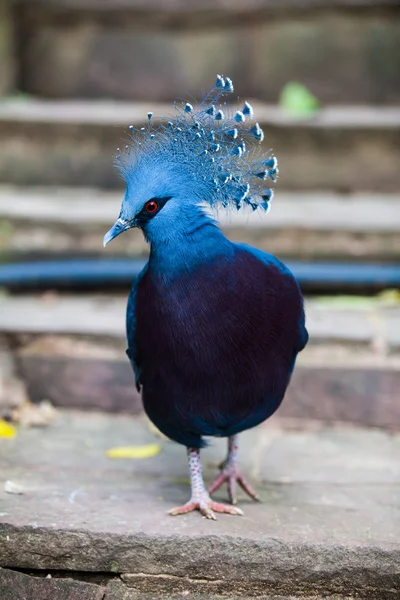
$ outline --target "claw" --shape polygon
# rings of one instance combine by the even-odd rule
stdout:
[[[260,502],[261,500],[258,495],[247,482],[244,476],[235,470],[225,471],[224,469],[216,478],[209,488],[209,493],[212,493],[221,487],[223,483],[227,482],[228,486],[228,493],[230,502],[234,505],[237,503],[236,484],[238,483],[245,493],[255,501]]]
[[[202,515],[208,519],[213,520],[217,520],[215,513],[222,513],[234,515],[243,516],[243,512],[241,509],[211,500],[207,493],[199,499],[192,499],[184,505],[174,508],[168,511],[168,515],[175,516],[188,513],[197,510],[199,510]]]
[[[192,495],[190,501],[181,506],[175,507],[168,511],[171,516],[175,516],[188,513],[198,509],[202,515],[208,519],[212,520],[216,520],[216,513],[224,513],[242,516],[243,512],[239,508],[213,501],[206,490],[204,484],[202,474],[199,449],[195,448],[188,448],[189,467]]]

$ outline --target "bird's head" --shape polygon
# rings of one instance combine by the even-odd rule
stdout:
[[[253,109],[249,103],[245,102],[242,110],[234,112],[232,117],[225,117],[226,107],[220,108],[220,100],[224,94],[234,92],[231,80],[218,75],[215,86],[202,102],[195,106],[188,102],[179,107],[175,104],[177,114],[171,119],[161,119],[159,124],[153,125],[152,113],[148,113],[148,125],[139,129],[130,126],[131,142],[123,153],[117,154],[117,164],[126,182],[126,190],[119,217],[113,226],[104,236],[104,245],[124,231],[133,227],[141,227],[148,241],[172,231],[202,205],[208,205],[213,208],[234,206],[237,210],[246,205],[254,210],[261,208],[268,211],[273,194],[270,188],[265,189],[265,180],[275,181],[278,173],[276,158],[268,152],[262,155],[259,150],[264,134],[257,122],[249,125],[248,121],[253,119]]]
[[[148,152],[140,157],[136,157],[135,168],[124,168],[124,175],[126,182],[126,189],[119,216],[112,228],[107,232],[104,238],[104,245],[123,232],[131,228],[137,227],[141,229],[148,240],[165,235],[177,228],[177,224],[182,223],[193,210],[196,204],[201,204],[204,195],[208,194],[207,185],[200,185],[191,175],[189,170],[171,155],[158,151],[155,145]]]

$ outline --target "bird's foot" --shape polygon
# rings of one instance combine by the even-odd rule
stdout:
[[[225,463],[222,463],[221,467],[221,472],[212,483],[208,490],[210,494],[219,489],[226,481],[228,485],[228,493],[230,502],[234,505],[237,503],[237,496],[236,489],[237,487],[237,482],[243,490],[249,497],[258,502],[262,501],[261,500],[257,493],[252,488],[248,483],[244,476],[239,472],[235,466],[230,466]]]
[[[170,509],[167,513],[173,516],[184,514],[198,509],[202,515],[207,518],[212,520],[216,520],[216,516],[215,513],[223,513],[242,516],[243,512],[237,507],[226,505],[222,503],[216,502],[211,499],[206,491],[200,495],[194,496],[184,505]]]

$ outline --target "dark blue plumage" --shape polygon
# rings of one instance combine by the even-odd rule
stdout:
[[[273,414],[282,401],[298,352],[305,346],[306,336],[301,295],[297,284],[290,272],[275,257],[262,253],[257,257],[250,247],[227,243],[223,253],[185,273],[166,281],[150,263],[130,298],[127,326],[129,339],[129,355],[140,375],[145,409],[151,419],[165,435],[184,445],[199,448],[203,445],[201,436],[229,436],[259,424]]]
[[[141,141],[129,157],[133,162],[130,169],[124,164],[127,188],[119,219],[105,238],[105,243],[129,227],[140,227],[150,244],[150,260],[133,285],[128,302],[127,319],[128,355],[134,369],[137,388],[141,390],[145,411],[156,426],[171,439],[188,447],[192,492],[192,501],[170,513],[181,514],[197,508],[207,517],[215,518],[213,511],[241,514],[239,509],[213,502],[206,491],[201,474],[199,450],[205,443],[203,436],[225,436],[229,438],[229,452],[220,475],[211,487],[212,492],[227,480],[231,500],[235,501],[236,481],[256,500],[256,495],[236,468],[237,434],[257,425],[272,415],[281,403],[293,371],[297,354],[305,347],[308,338],[300,289],[292,274],[277,258],[248,246],[228,241],[204,206],[204,201],[211,205],[259,208],[268,209],[272,194],[271,190],[261,190],[259,181],[269,177],[274,180],[278,171],[276,157],[263,157],[243,160],[243,154],[249,151],[248,134],[258,143],[263,140],[263,133],[257,122],[244,133],[238,130],[253,113],[248,103],[225,125],[217,125],[225,118],[224,112],[214,108],[215,100],[209,98],[196,112],[188,102],[178,120],[161,130],[160,146],[145,146],[140,154]],[[231,80],[218,77],[216,88],[231,92],[233,88]],[[209,155],[208,147],[211,153],[223,151],[219,162]],[[155,144],[150,132],[147,144]]]

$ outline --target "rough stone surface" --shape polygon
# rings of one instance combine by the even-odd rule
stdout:
[[[302,259],[347,258],[393,261],[400,258],[400,195],[366,194],[346,195],[323,192],[290,194],[278,191],[272,211],[263,219],[258,213],[221,213],[220,218],[223,228],[230,239],[254,245],[281,257]],[[54,256],[68,253],[84,256],[90,254],[105,256],[101,242],[103,235],[118,214],[123,191],[107,192],[96,189],[46,188],[14,188],[4,185],[0,190],[0,251],[3,255],[22,258],[23,254],[34,252]],[[127,235],[118,237],[107,248],[107,255],[139,256],[147,254],[148,248],[140,231],[132,231]]]
[[[361,233],[366,232],[396,233],[400,225],[400,194],[362,194],[346,195],[326,192],[287,193],[278,191],[273,209],[265,217],[254,211],[221,212],[218,217],[223,226],[228,229],[245,227],[251,231],[285,228],[313,229],[325,232],[336,230]],[[109,192],[100,189],[82,188],[15,188],[6,185],[0,187],[0,217],[33,223],[38,222],[45,224],[58,223],[63,226],[83,224],[84,228],[94,223],[106,228],[115,218],[123,197],[121,191]]]
[[[128,139],[126,128],[130,123],[142,124],[149,108],[153,109],[155,114],[169,114],[172,109],[147,104],[140,107],[127,103],[103,102],[77,102],[20,102],[0,103],[0,182],[28,185],[78,185],[104,187],[121,187],[121,179],[113,164],[113,153]],[[364,191],[397,192],[400,186],[400,173],[398,167],[400,156],[400,110],[395,108],[340,107],[322,110],[312,118],[300,121],[291,119],[276,108],[261,105],[254,108],[265,133],[265,150],[273,148],[280,161],[279,189],[303,190],[328,189],[340,192]]]
[[[341,259],[350,257],[354,259],[387,261],[400,260],[400,195],[367,194],[346,195],[318,192],[299,193],[293,194],[278,192],[273,208],[265,219],[254,213],[220,215],[223,228],[230,239],[251,244],[281,257],[307,260],[317,258]],[[0,253],[7,257],[23,259],[24,255],[34,252],[43,256],[63,256],[69,253],[82,256],[93,255],[105,256],[101,241],[105,232],[118,214],[123,192],[106,192],[94,189],[74,189],[68,188],[32,189],[3,186],[0,190]],[[128,256],[143,256],[148,253],[148,247],[141,233],[132,230],[128,235],[118,237],[107,248],[107,255]]]
[[[14,571],[0,568],[0,587],[2,600],[104,600],[105,589],[99,586],[81,582],[65,579],[54,579],[33,577]]]
[[[217,596],[212,593],[212,583],[209,587],[207,594],[198,594],[186,589],[181,592],[170,594],[164,591],[161,595],[129,587],[116,576],[108,581],[103,577],[99,577],[94,574],[65,573],[50,574],[45,577],[43,572],[39,572],[27,574],[12,570],[0,568],[0,589],[2,593],[2,600],[181,600],[190,594],[190,600],[246,600],[247,596],[219,594]],[[263,595],[260,600],[300,600],[299,597],[289,596]],[[332,600],[352,600],[348,597],[336,596],[328,596]],[[320,600],[321,596],[307,596],[304,600]],[[76,579],[83,576],[87,580],[97,580],[96,584]]]
[[[325,2],[305,3],[308,11],[286,3],[270,2],[224,2],[102,3],[70,2],[23,3],[19,13],[19,24],[24,40],[22,51],[24,86],[30,93],[53,97],[106,97],[136,99],[172,99],[183,90],[198,96],[206,82],[215,78],[215,57],[218,56],[218,69],[234,77],[239,95],[255,95],[268,101],[276,101],[286,81],[301,80],[324,102],[375,103],[395,103],[400,97],[399,61],[400,29],[394,6],[375,6],[341,9]],[[325,10],[314,10],[322,5]]]
[[[310,260],[356,260],[376,262],[395,262],[400,260],[400,238],[397,232],[374,232],[328,231],[305,229],[298,227],[283,229],[267,228],[253,229],[230,227],[225,229],[228,237],[234,241],[255,245],[262,250],[269,252],[283,259]],[[1,262],[12,261],[24,261],[35,256],[42,259],[67,258],[72,256],[84,258],[105,257],[105,253],[101,243],[106,228],[95,223],[86,225],[68,225],[32,222],[10,219],[0,219],[0,258]],[[148,247],[139,231],[126,236],[116,238],[107,248],[107,257],[146,257],[148,252]]]
[[[157,594],[135,590],[131,588],[127,588],[123,583],[113,581],[107,587],[104,600],[182,600],[189,595],[190,600],[249,600],[256,597],[251,595],[251,589],[242,594],[238,595],[235,593],[220,593],[216,594],[212,593],[212,584],[209,585],[207,593],[198,593],[185,589],[179,593],[169,593],[164,591],[162,594]],[[332,595],[322,595],[302,596],[265,595],[264,592],[261,596],[257,595],[258,600],[350,600],[354,600],[352,596]]]
[[[186,457],[183,447],[159,440],[142,419],[79,413],[66,413],[44,433],[36,430],[23,430],[15,440],[1,441],[0,465],[1,481],[11,480],[23,487],[24,495],[8,495],[1,491],[0,565],[8,568],[97,572],[119,574],[126,585],[151,593],[206,592],[245,595],[267,594],[360,593],[369,598],[394,598],[400,589],[399,502],[399,438],[376,431],[316,427],[308,431],[283,431],[277,419],[241,436],[241,463],[263,498],[263,505],[239,501],[246,515],[239,519],[222,516],[214,524],[193,513],[177,519],[166,516],[166,509],[188,497]],[[157,439],[163,448],[159,455],[148,460],[114,461],[105,457],[105,449],[118,445],[154,443]],[[225,450],[225,440],[213,440],[211,446],[202,453],[206,481],[210,481]]]
[[[388,358],[380,353],[362,350],[353,346],[327,346],[324,351],[319,345],[309,348],[301,355],[284,401],[279,411],[279,416],[302,419],[314,419],[329,423],[337,421],[380,427],[390,430],[400,430],[400,408],[398,400],[398,390],[400,386],[400,366],[399,357],[392,356]],[[125,353],[125,343],[116,341],[98,339],[81,339],[68,336],[44,336],[29,337],[18,341],[15,355],[19,376],[26,386],[32,401],[38,403],[48,398],[54,405],[67,408],[100,409],[114,412],[119,411],[137,414],[142,412],[142,401],[134,386],[133,374]]]
[[[141,401],[134,388],[133,374],[125,354],[125,333],[124,320],[126,296],[61,296],[46,294],[42,296],[6,296],[0,299],[0,328],[10,336],[18,374],[26,387],[30,398],[36,403],[48,399],[57,406],[84,408],[99,408],[110,411],[141,412]],[[387,307],[378,300],[370,299],[369,304],[346,304],[345,298],[341,305],[327,299],[306,299],[306,305],[310,343],[298,358],[296,370],[279,414],[288,417],[316,419],[326,422],[342,421],[399,430],[400,426],[400,406],[398,400],[400,385],[400,323],[398,306]]]
[[[13,354],[6,339],[0,335],[0,418],[10,417],[12,411],[28,400],[27,393],[23,381],[18,377],[15,366],[15,362]]]
[[[125,339],[125,329],[126,294],[82,294],[78,296],[69,294],[17,295],[0,296],[0,331],[11,333],[33,333],[48,334],[55,333],[85,335],[106,336],[116,339]],[[400,307],[395,305],[389,308],[377,300],[361,307],[345,299],[341,305],[321,299],[309,297],[305,300],[307,316],[307,325],[310,335],[310,343],[322,344],[334,342],[378,346],[383,350],[396,349],[400,344]]]
[[[238,15],[260,9],[281,9],[284,13],[290,8],[298,8],[300,12],[329,7],[347,8],[355,7],[368,9],[372,6],[386,7],[397,6],[397,0],[302,0],[300,5],[297,0],[248,0],[245,5],[241,0],[231,0],[228,4],[223,0],[183,0],[149,0],[102,0],[101,5],[95,0],[29,0],[31,5],[44,6],[54,10],[80,10],[83,14],[87,11],[103,11],[107,14],[111,11],[119,11],[128,9],[137,10],[151,14],[157,11],[176,13],[195,14],[205,12],[212,17],[216,14],[209,11],[222,10],[227,16],[231,13]],[[20,0],[21,5],[26,0]]]
[[[13,90],[15,73],[14,52],[13,43],[14,45],[14,37],[13,24],[10,12],[10,3],[6,0],[0,0],[0,77],[0,97],[8,94]]]

